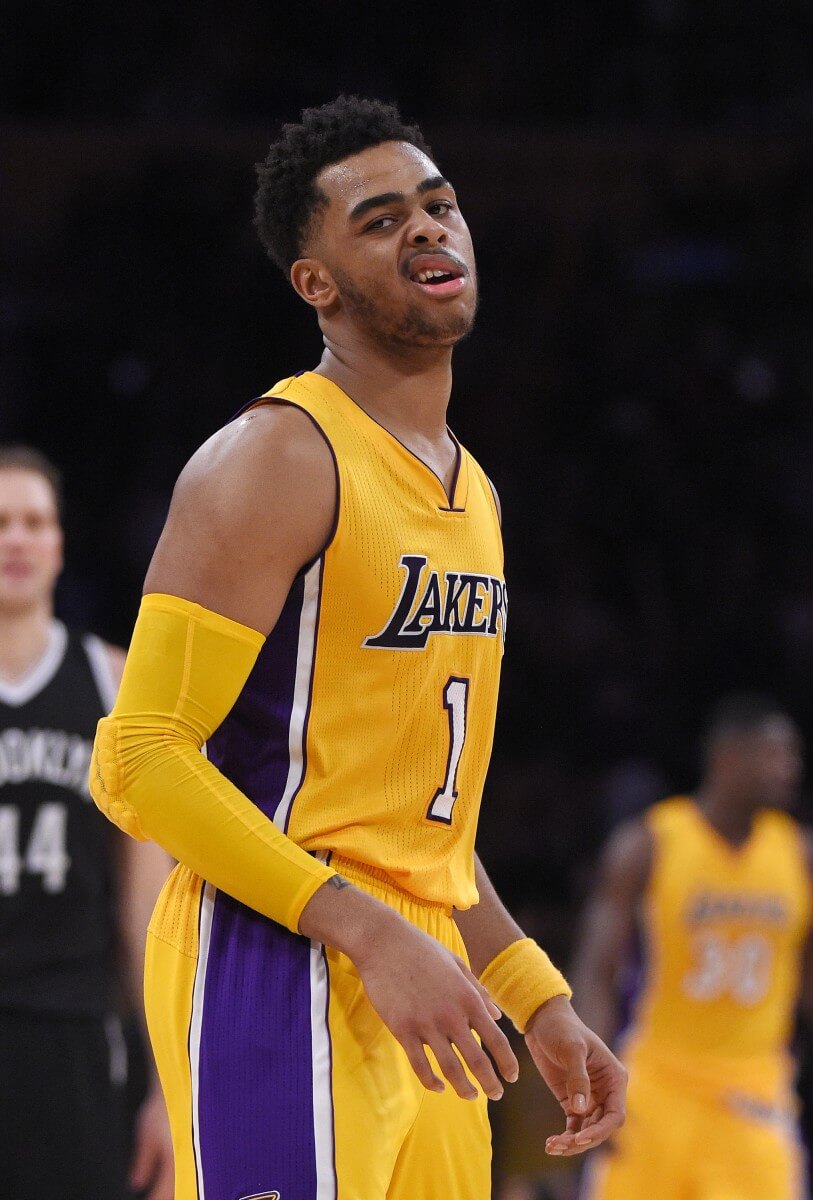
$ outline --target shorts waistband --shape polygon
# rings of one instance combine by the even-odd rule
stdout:
[[[341,875],[351,882],[385,899],[388,893],[392,899],[394,907],[401,909],[405,903],[415,905],[422,909],[452,917],[452,909],[444,903],[424,899],[399,886],[383,869],[368,864],[360,863],[329,851],[325,856],[319,853],[318,857],[323,858]]]

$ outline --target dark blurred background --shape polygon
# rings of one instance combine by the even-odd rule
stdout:
[[[175,476],[192,450],[247,400],[320,356],[316,324],[262,253],[252,228],[253,169],[282,121],[345,90],[397,100],[407,119],[417,119],[457,189],[477,245],[484,298],[477,331],[458,352],[450,424],[492,474],[503,501],[511,616],[498,735],[482,823],[481,852],[504,892],[564,960],[597,848],[614,822],[695,779],[695,739],[705,708],[721,691],[742,687],[768,689],[788,704],[808,735],[813,727],[813,192],[811,188],[813,11],[807,0],[597,0],[385,9],[348,3],[282,5],[258,1],[121,4],[5,0],[0,45],[0,439],[33,441],[65,467],[70,561],[59,591],[61,616],[125,643]],[[498,1171],[535,1173],[505,1137],[498,1141]]]

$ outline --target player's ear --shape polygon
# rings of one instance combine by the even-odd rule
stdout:
[[[291,267],[290,276],[292,286],[302,299],[316,309],[325,309],[334,304],[337,298],[337,289],[331,274],[320,260],[311,258],[303,258],[295,261]]]

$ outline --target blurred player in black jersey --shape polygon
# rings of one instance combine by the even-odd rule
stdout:
[[[152,843],[140,844],[119,834],[93,807],[86,783],[96,722],[113,706],[125,653],[93,636],[77,636],[53,618],[53,591],[63,563],[59,473],[45,458],[31,448],[0,448],[0,1200],[120,1200],[128,1194],[124,1115],[125,1048],[116,1012],[117,972],[140,1021],[146,923],[169,867],[167,855]],[[129,1184],[153,1200],[173,1200],[172,1153],[162,1096],[156,1080],[138,1114]]]

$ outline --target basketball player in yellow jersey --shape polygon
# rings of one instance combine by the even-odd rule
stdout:
[[[177,1200],[402,1200],[483,1200],[491,1188],[487,1105],[517,1073],[516,1059],[495,1021],[501,1007],[524,1032],[536,1064],[564,1107],[567,1129],[549,1141],[551,1153],[574,1154],[603,1141],[623,1120],[625,1070],[573,1011],[564,978],[504,910],[473,854],[477,816],[491,746],[506,619],[506,594],[496,497],[483,471],[446,428],[453,347],[473,326],[477,289],[472,243],[455,196],[415,128],[403,126],[395,108],[344,97],[286,127],[259,172],[258,227],[271,256],[319,319],[325,350],[317,369],[282,381],[200,449],[183,472],[149,574],[116,709],[99,727],[91,779],[96,804],[124,830],[163,843],[181,863],[158,902],[148,943],[146,994],[151,1034],[173,1125]]]
[[[705,776],[695,796],[668,799],[616,833],[604,856],[575,973],[578,1010],[609,1039],[616,1032],[619,1016],[616,981],[638,925],[642,940],[643,964],[641,987],[622,1053],[631,1074],[628,1122],[586,1172],[584,1200],[804,1200],[808,1193],[795,1117],[789,1045],[797,1001],[810,1005],[813,979],[803,965],[811,921],[811,840],[784,810],[795,796],[801,772],[801,743],[795,723],[771,700],[737,694],[720,702],[707,726]]]

